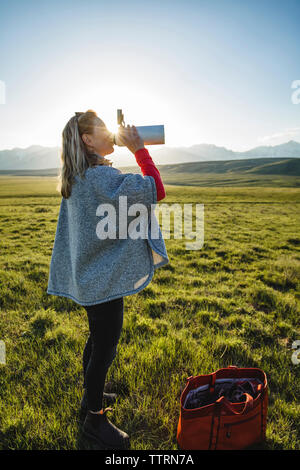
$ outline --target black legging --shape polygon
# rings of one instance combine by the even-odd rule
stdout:
[[[103,393],[107,372],[116,355],[118,342],[120,337],[123,323],[123,312],[124,308],[123,297],[103,303],[84,307],[88,315],[90,333],[83,352],[84,389],[86,387],[88,405],[88,409],[92,411],[98,411],[102,409]]]

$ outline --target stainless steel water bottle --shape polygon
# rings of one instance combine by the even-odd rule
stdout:
[[[145,145],[152,145],[165,144],[164,125],[152,125],[150,126],[135,126],[138,133]],[[117,119],[118,125],[124,125],[125,127],[124,116],[122,112],[122,109],[117,109]],[[114,145],[121,146],[125,146],[118,140],[118,132],[113,135],[114,139]]]

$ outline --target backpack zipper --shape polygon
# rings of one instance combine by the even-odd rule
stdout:
[[[260,415],[260,412],[257,413],[251,417],[235,423],[225,423],[224,426],[226,430],[226,437],[229,438],[231,437],[231,433],[230,430],[231,426],[233,426],[241,424],[249,421],[255,418],[259,415]]]

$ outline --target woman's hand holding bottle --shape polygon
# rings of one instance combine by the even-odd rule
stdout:
[[[131,126],[127,125],[127,127],[120,125],[119,127],[118,134],[118,138],[120,142],[124,145],[125,145],[134,155],[138,149],[144,148],[144,143],[137,131],[135,126]]]

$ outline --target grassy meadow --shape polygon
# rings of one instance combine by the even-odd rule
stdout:
[[[266,449],[299,449],[299,391],[300,366],[291,362],[293,340],[299,340],[300,262],[300,188],[250,186],[240,187],[184,186],[166,185],[167,197],[161,203],[204,203],[205,242],[200,251],[185,251],[184,240],[165,239],[171,263],[156,271],[152,281],[140,294],[124,297],[124,323],[117,356],[109,370],[107,379],[119,397],[113,413],[109,413],[110,420],[131,436],[131,449],[147,449],[164,450],[177,449],[176,434],[180,407],[179,398],[188,376],[212,372],[218,368],[230,365],[260,367],[266,372],[269,384],[269,405],[266,443],[255,447]],[[56,181],[54,177],[18,177],[0,176],[0,228],[1,238],[0,275],[0,338],[6,343],[6,365],[0,365],[0,449],[84,449],[87,445],[82,439],[78,414],[82,391],[82,352],[89,332],[85,309],[69,299],[46,294],[48,274],[61,196],[55,191]]]

